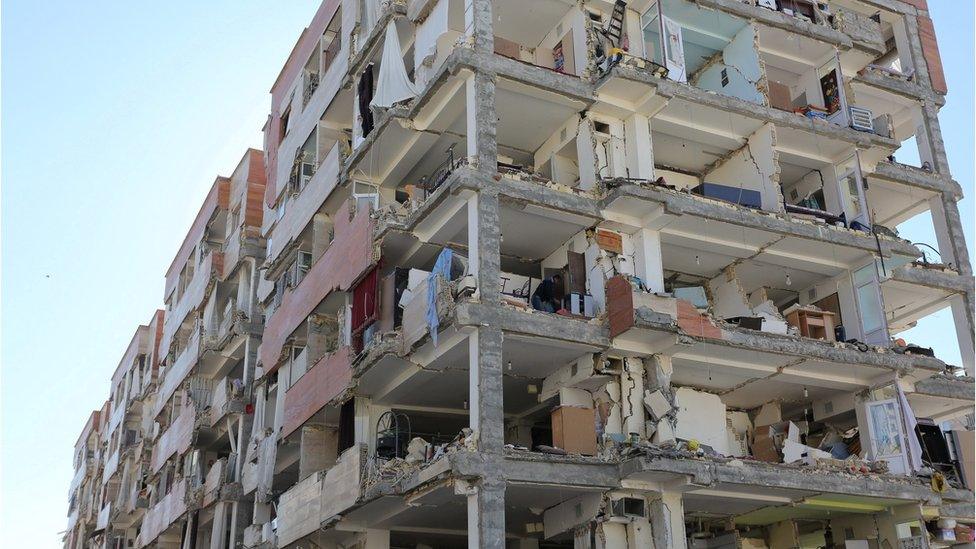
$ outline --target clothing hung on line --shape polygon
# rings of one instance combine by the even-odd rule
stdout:
[[[369,64],[361,75],[357,88],[359,112],[361,120],[361,126],[362,136],[365,137],[371,132],[374,127],[373,115],[370,106],[374,93],[374,84],[373,65]]]

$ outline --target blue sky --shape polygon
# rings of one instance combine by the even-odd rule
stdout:
[[[2,12],[2,321],[2,406],[0,546],[61,547],[59,533],[64,527],[72,448],[89,411],[100,406],[108,394],[108,381],[137,325],[146,322],[162,301],[163,275],[216,174],[229,175],[247,146],[261,147],[260,130],[269,109],[269,89],[298,36],[317,8],[316,0],[139,3],[6,0]],[[973,227],[973,3],[933,1],[933,12],[951,92],[940,119],[955,177],[970,196],[962,202],[964,225]],[[940,357],[959,362],[949,314],[943,311],[913,330],[916,341],[937,347]],[[903,226],[907,238],[935,243],[924,218]]]

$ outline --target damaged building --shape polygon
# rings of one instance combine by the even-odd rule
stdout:
[[[937,116],[947,90],[926,0],[324,0],[273,84],[263,151],[248,150],[231,177],[218,177],[166,275],[163,309],[137,330],[114,375],[106,405],[92,413],[75,447],[65,548],[616,548],[830,548],[945,547],[973,540],[974,432],[973,276],[957,206],[963,190],[950,174]],[[948,307],[952,313],[962,364],[948,364],[932,350],[933,342],[904,339],[919,320]],[[911,242],[898,235],[899,224],[928,212],[936,242]],[[898,161],[909,141],[918,147],[920,166]]]

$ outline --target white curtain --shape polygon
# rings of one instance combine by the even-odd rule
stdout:
[[[415,78],[419,86],[427,80],[427,71],[432,65],[437,53],[437,40],[448,31],[448,14],[449,0],[439,0],[428,16],[418,27],[416,33],[414,62],[415,70]]]
[[[394,22],[390,21],[387,27],[378,80],[374,96],[370,104],[374,107],[389,108],[395,103],[409,99],[416,95],[415,87],[408,77],[404,64],[399,41]]]
[[[913,411],[902,388],[896,381],[895,384],[897,391],[899,405],[906,433],[908,454],[907,456],[911,472],[917,472],[922,466],[922,449],[916,433],[917,421]]]
[[[378,21],[379,5],[379,0],[360,0],[363,7],[363,12],[362,23],[364,31],[363,32],[364,36],[368,36],[374,26]]]

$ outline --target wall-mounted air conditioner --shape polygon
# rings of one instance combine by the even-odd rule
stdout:
[[[873,115],[871,110],[860,107],[851,106],[849,109],[851,118],[850,122],[850,126],[854,129],[861,131],[874,132]]]

